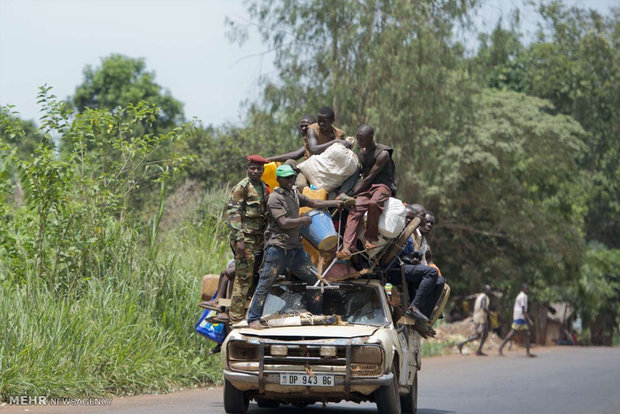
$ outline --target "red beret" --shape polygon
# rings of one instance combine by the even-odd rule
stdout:
[[[255,164],[259,164],[263,165],[270,162],[261,156],[256,154],[245,157],[247,158],[248,163]]]

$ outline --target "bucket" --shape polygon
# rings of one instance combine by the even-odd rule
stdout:
[[[322,251],[329,251],[336,247],[338,241],[338,237],[330,216],[327,212],[320,210],[313,210],[307,213],[313,219],[309,227],[305,225],[301,227],[302,236],[309,240],[317,248]]]

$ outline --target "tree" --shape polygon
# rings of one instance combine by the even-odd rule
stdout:
[[[536,285],[562,285],[576,280],[581,259],[583,216],[585,212],[584,179],[577,166],[586,151],[582,143],[586,133],[570,116],[557,115],[558,109],[548,101],[516,93],[484,90],[478,65],[464,57],[464,48],[453,38],[454,28],[467,22],[468,13],[477,7],[478,2],[376,0],[364,2],[350,1],[331,2],[318,0],[302,2],[257,0],[250,2],[249,11],[258,21],[259,30],[276,54],[275,64],[279,74],[279,80],[264,80],[263,100],[251,106],[249,124],[260,138],[267,131],[278,139],[290,136],[290,127],[301,115],[314,112],[320,105],[331,104],[336,111],[337,123],[352,135],[362,122],[375,126],[377,141],[393,146],[398,179],[398,197],[407,202],[419,202],[436,213],[438,221],[434,242],[437,260],[457,291],[477,289],[483,280],[493,280],[495,285],[510,291],[525,279]],[[497,30],[485,49],[487,69],[513,60],[521,50],[517,36]],[[503,47],[495,47],[501,39]]]
[[[55,147],[53,141],[41,134],[33,121],[25,121],[18,117],[18,113],[12,111],[12,107],[2,107],[0,110],[4,121],[0,126],[0,141],[13,148],[15,148],[17,156],[22,159],[27,159],[33,154],[36,147],[40,144],[51,148]]]
[[[592,243],[587,251],[579,282],[579,287],[575,302],[578,306],[585,326],[590,329],[592,344],[612,346],[613,334],[617,329],[620,316],[620,249],[607,249],[602,244]]]
[[[588,172],[589,212],[586,217],[586,236],[588,240],[597,240],[612,248],[620,248],[620,187],[620,141],[617,137],[620,130],[620,74],[617,69],[620,65],[620,9],[613,10],[607,18],[592,10],[586,10],[575,7],[568,8],[557,1],[543,2],[538,9],[546,24],[539,32],[538,40],[525,47],[505,40],[517,37],[516,29],[506,31],[499,28],[494,31],[490,45],[482,48],[477,59],[487,65],[490,85],[518,91],[550,100],[559,113],[570,115],[577,120],[588,133],[583,139],[587,146],[584,157],[580,158],[579,165]],[[487,56],[489,50],[510,50],[508,59],[494,60]]]
[[[264,88],[263,101],[250,107],[250,124],[256,133],[280,142],[280,149],[298,147],[300,143],[290,144],[291,129],[303,115],[313,114],[323,105],[331,105],[336,113],[336,124],[352,135],[360,124],[369,123],[376,127],[377,136],[382,142],[410,149],[419,143],[419,131],[425,127],[444,129],[458,127],[459,119],[468,116],[468,98],[475,88],[464,67],[460,67],[464,47],[452,40],[453,27],[466,19],[468,9],[476,6],[477,1],[435,1],[377,0],[364,2],[315,0],[306,2],[257,0],[249,3],[249,11],[258,21],[259,30],[276,54],[275,63],[279,80],[263,79]],[[409,152],[405,157],[413,169],[418,158]],[[414,196],[410,191],[405,196]]]
[[[159,108],[157,124],[161,127],[168,128],[183,121],[183,115],[182,104],[171,96],[168,91],[163,91],[161,86],[155,83],[155,73],[146,71],[145,59],[130,58],[122,55],[114,54],[102,59],[100,67],[93,68],[89,64],[84,70],[84,81],[76,89],[75,94],[70,100],[80,114],[88,108],[94,108],[112,110],[145,101]]]
[[[487,90],[474,98],[476,115],[475,122],[466,126],[466,134],[440,134],[430,131],[422,140],[425,144],[419,149],[427,155],[427,163],[421,172],[422,196],[426,206],[437,213],[438,220],[432,244],[436,246],[437,260],[453,284],[470,291],[489,281],[499,288],[512,291],[524,281],[540,286],[564,286],[577,278],[583,244],[580,232],[585,209],[584,180],[576,165],[584,146],[581,142],[584,132],[577,122],[565,115],[552,115],[553,106],[547,101],[513,92]]]

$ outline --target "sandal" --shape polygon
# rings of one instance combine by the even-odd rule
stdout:
[[[198,306],[204,309],[216,311],[220,311],[222,307],[220,306],[218,306],[217,301],[203,301],[198,304]]]
[[[230,322],[230,318],[228,314],[224,312],[219,313],[219,314],[212,318],[212,321],[219,323],[226,323]]]
[[[264,321],[260,320],[255,320],[251,322],[250,322],[248,326],[251,329],[255,329],[260,330],[264,328],[267,328],[268,326]]]

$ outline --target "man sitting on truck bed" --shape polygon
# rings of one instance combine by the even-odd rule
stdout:
[[[423,263],[425,251],[427,247],[426,242],[422,243],[423,238],[420,234],[420,239],[416,240],[412,237],[409,238],[405,247],[401,253],[397,262],[394,263],[388,272],[388,276],[390,283],[401,286],[402,282],[401,267],[405,277],[411,302],[405,315],[410,316],[417,320],[424,322],[428,321],[433,309],[434,303],[437,299],[435,293],[437,290],[439,274],[436,268],[427,265]],[[426,210],[419,204],[407,205],[407,222],[411,221],[414,217],[418,217],[423,220],[426,214]],[[422,227],[425,221],[422,221]]]
[[[299,193],[299,191],[293,187],[295,179],[295,171],[288,165],[280,165],[276,171],[276,177],[279,185],[269,197],[267,201],[269,223],[265,235],[265,249],[263,262],[259,272],[259,281],[249,309],[248,322],[251,329],[259,329],[263,327],[260,320],[262,314],[265,298],[277,276],[284,273],[288,269],[298,278],[307,283],[316,283],[316,270],[302,246],[300,231],[302,225],[310,225],[313,219],[309,216],[299,217],[299,206],[306,206],[319,209],[336,207],[341,208],[345,203],[340,200],[316,200]]]
[[[354,196],[356,200],[355,207],[351,209],[346,223],[343,246],[342,250],[336,254],[339,259],[348,260],[355,249],[355,245],[358,235],[362,229],[364,213],[368,212],[365,237],[365,249],[374,249],[379,236],[378,229],[379,218],[382,212],[382,206],[388,198],[396,193],[395,174],[395,167],[392,158],[393,148],[374,142],[374,129],[369,125],[362,125],[358,130],[356,135],[358,144],[361,149],[358,155],[361,164],[363,179],[357,183],[349,195]]]

